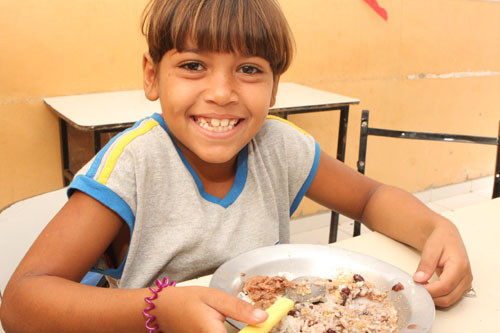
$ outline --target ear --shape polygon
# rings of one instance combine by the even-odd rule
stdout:
[[[272,107],[275,105],[276,101],[276,96],[278,91],[278,87],[280,79],[280,75],[276,75],[274,79],[272,91],[272,94],[270,102],[270,107]]]
[[[157,86],[157,64],[154,63],[152,58],[149,52],[145,52],[143,56],[142,64],[143,72],[143,82],[145,94],[149,100],[154,101],[158,99],[159,97]]]

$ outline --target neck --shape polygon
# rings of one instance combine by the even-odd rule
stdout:
[[[176,143],[186,159],[199,177],[203,185],[204,191],[219,198],[224,198],[231,189],[234,183],[237,167],[237,155],[227,162],[221,163],[210,163],[201,159],[186,147],[176,140]]]

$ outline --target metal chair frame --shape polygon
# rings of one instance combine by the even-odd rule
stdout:
[[[366,166],[366,154],[367,150],[368,136],[374,136],[416,140],[426,140],[448,142],[453,142],[479,144],[492,145],[497,147],[496,161],[494,175],[494,182],[492,194],[492,198],[500,197],[500,121],[499,125],[498,137],[490,137],[466,135],[440,133],[405,131],[369,127],[369,110],[363,110],[361,118],[361,126],[359,152],[357,167],[358,172],[364,174]],[[354,225],[353,236],[360,236],[361,226],[360,222],[355,221]]]

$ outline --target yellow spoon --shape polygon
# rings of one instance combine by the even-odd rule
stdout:
[[[274,304],[269,307],[266,311],[269,315],[266,321],[262,323],[253,325],[249,325],[238,332],[243,333],[266,333],[270,331],[294,306],[294,301],[284,297],[278,299]]]

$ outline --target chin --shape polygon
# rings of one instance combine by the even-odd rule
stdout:
[[[202,154],[198,155],[200,159],[201,159],[207,163],[216,164],[223,164],[229,162],[237,157],[237,153],[233,154],[229,154],[225,153],[223,154]]]
[[[225,158],[221,157],[211,157],[203,158],[204,161],[211,164],[223,164],[228,162],[232,160],[235,156],[232,156],[230,157]]]

